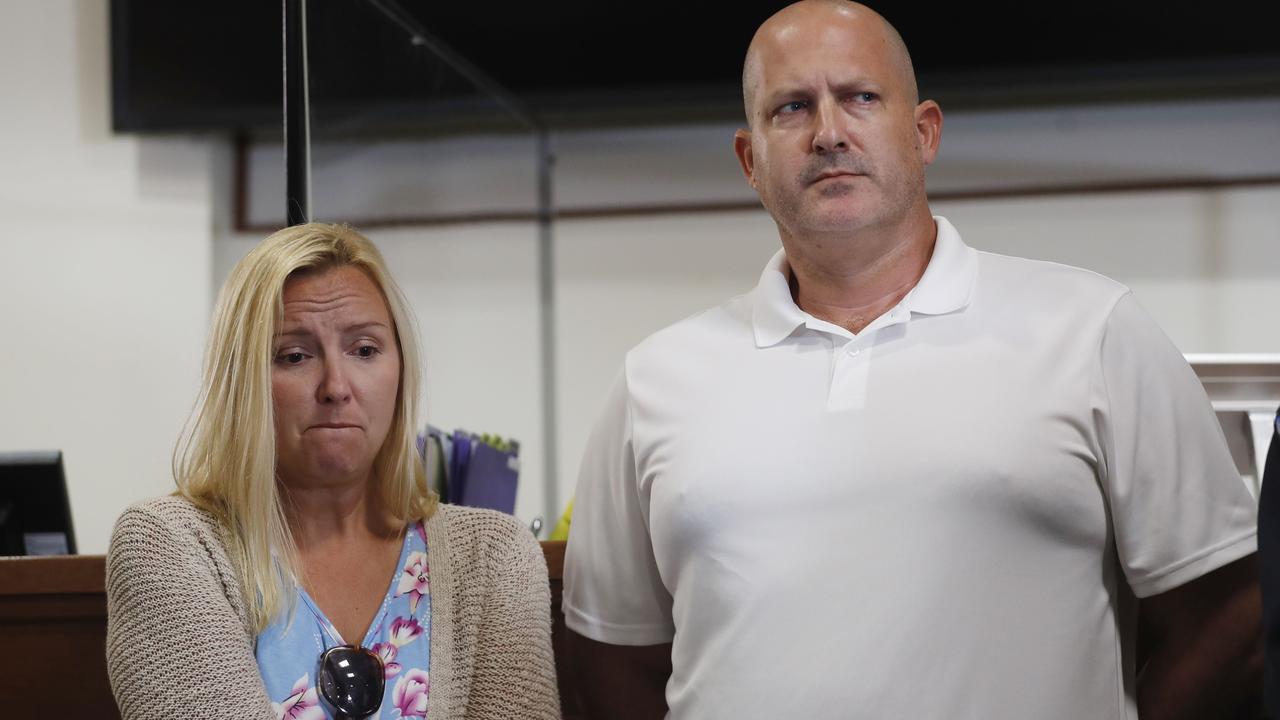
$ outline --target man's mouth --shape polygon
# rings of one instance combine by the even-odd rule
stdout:
[[[840,178],[851,178],[861,176],[861,173],[843,170],[834,170],[821,173],[812,179],[810,184],[814,184],[826,180]]]

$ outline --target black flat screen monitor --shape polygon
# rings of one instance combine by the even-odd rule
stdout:
[[[39,452],[0,452],[0,555],[64,555],[77,553],[61,451],[43,451]]]

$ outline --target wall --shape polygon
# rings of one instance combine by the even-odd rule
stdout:
[[[114,517],[130,501],[170,490],[170,451],[194,396],[212,299],[231,266],[259,236],[230,230],[231,150],[225,139],[115,137],[109,131],[106,0],[12,0],[0,6],[0,90],[9,111],[0,115],[5,173],[0,174],[0,208],[9,230],[0,239],[0,449],[63,448],[82,550],[102,552]],[[373,229],[419,317],[427,361],[426,418],[437,424],[507,434],[522,440],[525,455],[518,515],[552,517],[572,491],[579,456],[591,422],[627,348],[661,326],[750,289],[777,242],[769,217],[756,208],[730,154],[731,125],[581,131],[557,136],[556,197],[561,208],[583,208],[674,203],[746,203],[741,211],[583,218],[558,222],[554,249],[556,425],[543,427],[535,227],[527,222]],[[955,200],[934,203],[977,248],[1083,264],[1131,285],[1179,346],[1187,352],[1280,352],[1280,325],[1259,315],[1280,289],[1280,188],[1273,184],[1225,189]],[[1075,108],[948,114],[941,159],[930,173],[930,187],[941,192],[1063,183],[1280,175],[1280,99]],[[317,216],[331,219],[530,209],[534,198],[531,145],[525,137],[483,136],[426,141],[321,143],[316,153]],[[251,155],[249,205],[254,222],[278,223],[280,178],[279,150],[263,145]],[[559,462],[549,487],[542,470],[544,440],[549,431]]]
[[[213,192],[216,155],[210,140],[115,138],[109,128],[106,0],[9,0],[0,11],[0,95],[6,99],[0,125],[4,172],[0,174],[0,216],[6,221],[0,251],[0,450],[63,449],[80,551],[103,553],[115,517],[130,501],[172,490],[169,455],[193,396],[210,305]]]
[[[526,462],[519,509],[526,518],[551,494],[561,503],[572,494],[579,457],[600,402],[626,351],[650,332],[752,287],[777,244],[776,229],[745,186],[731,152],[732,125],[564,132],[556,137],[555,193],[558,207],[574,210],[662,205],[741,204],[741,211],[563,219],[555,225],[553,288],[556,297],[555,486],[544,490],[541,463]],[[1273,303],[1280,281],[1280,185],[1273,183],[1216,189],[1085,193],[936,201],[933,209],[954,221],[968,242],[981,249],[1084,266],[1128,283],[1184,352],[1280,352],[1280,324],[1258,322],[1252,309]],[[1150,185],[1182,179],[1280,178],[1280,101],[1266,99],[1207,103],[1189,102],[948,114],[941,155],[929,174],[930,191],[940,195],[1085,184]],[[331,217],[381,218],[533,209],[534,158],[528,138],[495,136],[436,140],[321,143],[314,160],[316,207]],[[536,255],[488,255],[488,247],[456,229],[419,227],[394,231],[398,258],[437,256],[443,244],[456,247],[451,257],[436,257],[462,278],[437,293],[424,276],[419,291],[436,299],[420,314],[468,317],[467,303],[446,302],[459,284],[489,282],[475,270],[485,263],[526,286],[525,305],[510,305],[508,312],[524,318],[535,308]],[[433,348],[437,359],[458,372],[430,375],[433,384],[480,389],[483,379],[465,371],[469,359],[494,363],[483,348],[493,332],[488,322],[459,323]],[[250,215],[255,222],[270,223],[282,206],[279,148],[264,144],[251,154]],[[479,426],[518,427],[522,439],[542,437],[538,413],[511,397],[488,406]],[[536,378],[539,356],[530,345],[527,353],[502,356],[504,374]],[[466,407],[436,402],[434,417],[448,426]],[[493,231],[535,236],[530,222],[486,225]],[[230,265],[219,262],[214,275],[223,275]]]

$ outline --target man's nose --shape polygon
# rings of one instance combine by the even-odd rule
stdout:
[[[324,365],[324,374],[317,389],[318,400],[322,403],[340,403],[349,400],[351,395],[349,380],[340,361],[325,360]]]
[[[814,117],[813,150],[820,154],[835,152],[845,152],[849,150],[850,144],[844,114],[838,103],[831,98],[822,98],[816,105]]]

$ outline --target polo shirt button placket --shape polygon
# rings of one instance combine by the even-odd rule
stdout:
[[[836,354],[827,404],[827,411],[844,411],[861,409],[864,405],[868,368],[867,357],[862,351],[873,339],[874,331],[863,337],[858,337],[847,342],[840,352]]]

